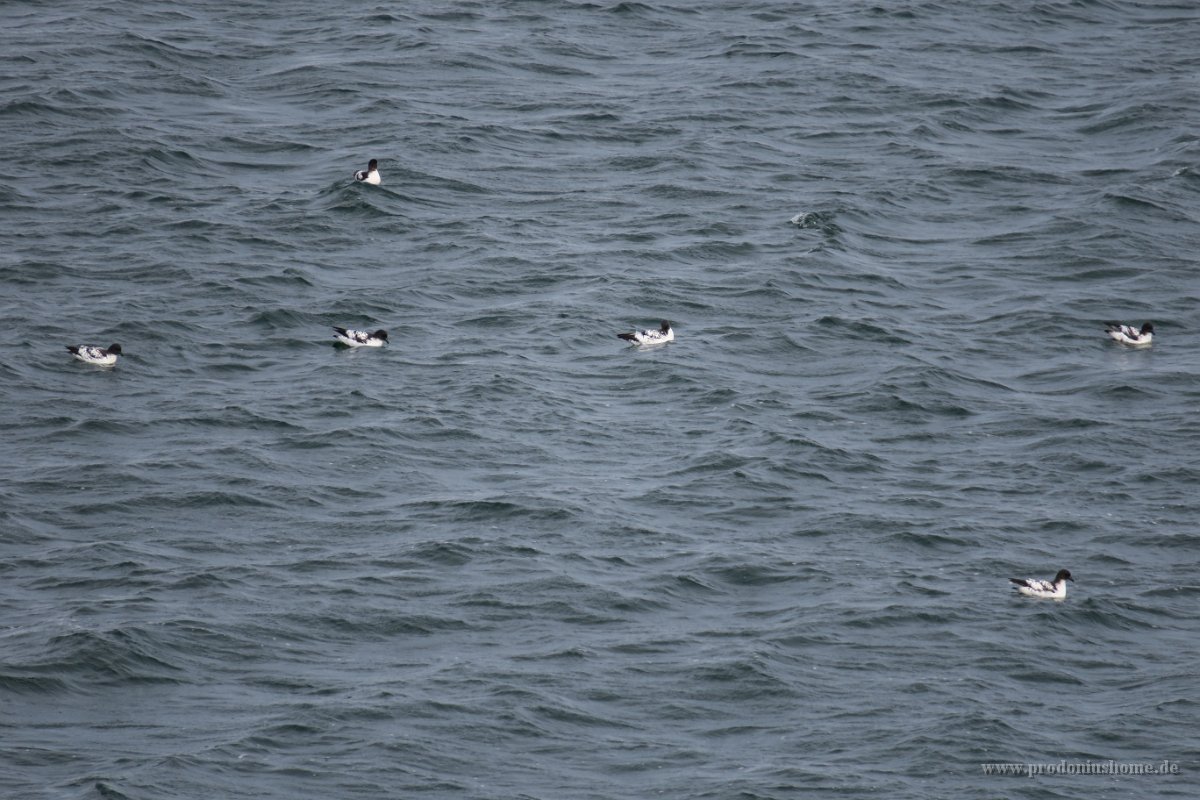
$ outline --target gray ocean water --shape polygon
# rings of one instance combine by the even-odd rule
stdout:
[[[1200,500],[1200,226],[1200,9],[1193,2],[610,2],[137,2],[0,4],[0,666],[0,796],[7,798],[529,798],[1194,798],[1200,767]],[[1171,764],[1167,774],[986,775],[984,763],[1066,764]],[[1016,598],[1009,576],[1050,577],[1063,566],[1076,576],[1063,603]],[[658,348],[628,348],[615,333],[672,321],[678,339]],[[337,349],[331,325],[390,331],[384,349]],[[126,353],[113,369],[73,361],[64,345],[118,343]],[[1107,319],[1157,328],[1151,348],[1126,348],[1104,337]],[[369,158],[380,160],[381,186],[353,183]]]

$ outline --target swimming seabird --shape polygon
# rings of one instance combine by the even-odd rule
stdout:
[[[67,350],[73,354],[76,359],[92,364],[107,366],[114,365],[122,351],[121,346],[115,343],[106,348],[92,346],[78,345],[66,346]]]
[[[674,340],[674,332],[669,322],[662,320],[659,330],[637,330],[627,333],[618,333],[618,337],[632,343],[642,345],[663,344]]]
[[[1026,596],[1047,599],[1064,599],[1066,595],[1066,581],[1073,581],[1071,574],[1067,569],[1060,569],[1052,581],[1033,579],[1010,578],[1019,593]]]
[[[356,172],[354,176],[355,180],[359,182],[364,182],[373,185],[379,185],[382,181],[379,173],[376,159],[370,159],[367,170],[361,170]]]
[[[1153,323],[1146,322],[1139,330],[1130,325],[1109,321],[1106,325],[1106,331],[1113,340],[1125,344],[1139,346],[1152,344],[1154,328]]]
[[[334,326],[335,336],[339,341],[350,347],[358,347],[362,346],[373,347],[383,346],[387,341],[388,335],[386,330],[380,329],[373,333]]]

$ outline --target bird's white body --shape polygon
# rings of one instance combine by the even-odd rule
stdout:
[[[1106,331],[1113,340],[1125,344],[1135,346],[1144,346],[1152,343],[1154,334],[1152,323],[1145,323],[1140,330],[1132,326],[1114,322],[1106,323]]]
[[[675,340],[674,332],[669,322],[663,320],[659,330],[636,330],[632,332],[618,334],[618,337],[637,345],[652,345],[663,344]]]
[[[371,159],[368,166],[367,170],[361,170],[355,173],[354,177],[356,181],[378,186],[381,182],[381,177],[378,168],[376,159]]]
[[[111,366],[115,364],[121,351],[120,345],[114,344],[107,348],[83,345],[67,346],[68,351],[72,353],[75,358],[86,363],[103,366]]]
[[[334,327],[335,337],[344,344],[350,347],[380,347],[387,343],[387,332],[381,329],[373,333],[365,331]]]
[[[1065,570],[1060,570],[1052,581],[1026,578],[1010,578],[1016,589],[1021,595],[1043,599],[1053,599],[1060,600],[1066,598],[1066,582],[1073,579],[1069,571]]]

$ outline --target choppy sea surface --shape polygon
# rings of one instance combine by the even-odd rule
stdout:
[[[0,5],[0,761],[0,796],[15,798],[531,798],[1194,798],[1200,766],[1200,275],[1200,9],[1192,2],[589,2],[113,2]],[[1009,576],[1050,577],[1061,567],[1076,576],[1063,603],[1015,597]],[[659,348],[630,348],[614,334],[671,320],[677,340]],[[335,348],[332,325],[389,330],[387,348]],[[1127,348],[1104,337],[1105,321],[1156,325],[1152,347]],[[112,369],[75,362],[64,345],[118,343],[126,353]],[[985,764],[1045,765],[1041,775],[989,776]],[[353,182],[370,157],[380,160],[381,186]]]

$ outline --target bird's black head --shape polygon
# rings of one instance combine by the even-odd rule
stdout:
[[[388,337],[386,330],[381,329],[376,331],[373,335],[376,338],[386,341]]]
[[[112,354],[122,354],[122,349],[120,345],[116,343],[110,345],[107,349],[108,352]]]
[[[1055,576],[1054,582],[1059,582],[1065,580],[1069,580],[1074,582],[1070,572],[1065,569],[1061,569]]]
[[[368,171],[377,169],[377,159],[370,159],[368,167]]]
[[[1154,327],[1152,323],[1147,322],[1142,326],[1141,331],[1142,334],[1153,333],[1154,331]]]
[[[661,332],[665,334],[669,331],[671,327],[669,321],[663,320],[660,325]]]

